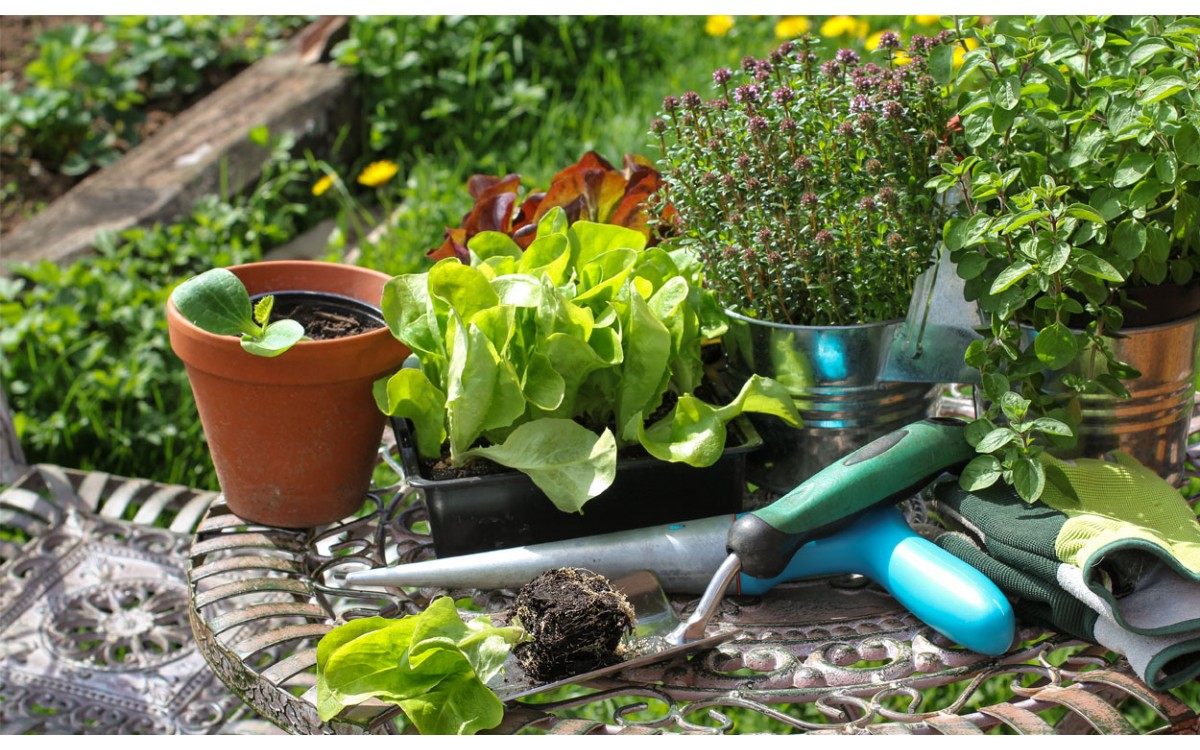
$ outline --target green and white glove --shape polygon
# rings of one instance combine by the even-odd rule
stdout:
[[[1045,457],[1048,484],[1039,504],[1028,505],[1010,488],[997,486],[978,492],[963,491],[954,480],[939,482],[932,490],[939,514],[958,529],[938,537],[938,544],[988,575],[1013,601],[1018,616],[1099,644],[1126,656],[1151,689],[1166,690],[1200,677],[1200,524],[1177,490],[1126,454],[1116,454],[1116,462],[1085,459],[1067,462]]]

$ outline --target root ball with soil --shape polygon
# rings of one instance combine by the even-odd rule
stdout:
[[[515,615],[531,639],[516,646],[513,653],[528,676],[541,682],[555,681],[613,664],[620,659],[619,648],[622,636],[633,629],[636,614],[627,599],[604,577],[582,568],[559,568],[545,572],[523,587],[518,594]]]

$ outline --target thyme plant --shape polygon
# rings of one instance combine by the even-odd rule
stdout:
[[[744,58],[740,70],[719,69],[712,74],[717,97],[705,102],[696,91],[666,98],[650,129],[662,148],[662,166],[671,207],[661,214],[706,263],[708,280],[726,307],[763,320],[800,325],[835,325],[877,322],[904,316],[916,277],[928,266],[943,223],[934,191],[924,188],[937,160],[947,160],[952,152],[947,142],[948,106],[936,78],[949,80],[951,51],[948,32],[934,39],[915,35],[901,65],[899,37],[886,32],[875,55],[866,61],[848,48],[821,64],[811,36],[785,43],[764,59]]]

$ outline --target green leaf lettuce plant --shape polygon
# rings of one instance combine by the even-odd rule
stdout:
[[[397,619],[373,617],[351,621],[334,629],[320,640],[317,649],[317,705],[321,721],[329,721],[345,708],[373,698],[396,704],[422,734],[471,734],[497,726],[504,716],[503,704],[485,684],[499,673],[512,647],[525,633],[519,626],[496,627],[486,616],[463,622],[451,598],[443,596],[434,600],[422,613]]]
[[[535,238],[524,251],[507,234],[483,231],[470,239],[471,265],[445,258],[426,273],[397,276],[386,286],[381,306],[390,331],[419,357],[420,369],[404,369],[376,385],[376,401],[385,413],[413,421],[419,455],[432,459],[441,458],[445,442],[452,467],[481,457],[527,474],[560,510],[574,512],[613,483],[619,447],[638,444],[658,459],[708,467],[722,455],[727,422],[744,411],[770,413],[796,425],[800,419],[787,392],[775,381],[753,377],[730,404],[714,407],[693,395],[702,378],[701,341],[724,333],[727,321],[712,293],[701,285],[701,268],[689,251],[646,246],[645,234],[620,226],[580,221],[569,226],[564,211],[555,207],[539,221]]]
[[[305,330],[299,322],[288,319],[269,322],[274,301],[273,295],[264,296],[256,303],[252,303],[244,284],[231,272],[225,269],[211,269],[181,283],[172,293],[171,300],[182,315],[199,328],[215,335],[240,336],[242,349],[252,354],[264,357],[277,357],[304,338]]]
[[[968,158],[947,162],[928,186],[963,197],[962,214],[946,223],[943,235],[970,299],[977,301],[988,322],[983,339],[968,349],[965,360],[980,370],[989,407],[968,433],[980,456],[962,474],[964,488],[980,489],[1003,479],[1028,502],[1039,498],[1047,480],[1039,455],[1049,446],[1069,444],[1078,421],[1077,394],[1096,393],[1129,396],[1123,381],[1140,373],[1116,359],[1104,338],[1118,334],[1135,316],[1140,326],[1185,316],[1188,310],[1154,316],[1155,298],[1175,296],[1200,308],[1200,163],[1200,20],[1191,17],[1009,17],[984,26],[976,18],[958,22],[959,42],[978,41],[978,47],[966,53],[954,85]]]
[[[905,316],[917,276],[930,264],[943,220],[935,193],[924,185],[936,171],[936,155],[947,159],[946,126],[951,112],[940,87],[950,79],[952,51],[948,33],[937,38],[914,37],[903,65],[898,35],[888,32],[881,37],[879,50],[866,60],[847,48],[820,65],[815,41],[808,36],[783,44],[766,59],[745,58],[739,70],[719,69],[712,76],[718,96],[706,102],[695,91],[665,98],[660,116],[650,125],[662,148],[662,170],[676,217],[662,216],[680,232],[683,243],[697,251],[707,270],[707,278],[725,307],[762,320],[797,325],[842,325],[880,322]]]

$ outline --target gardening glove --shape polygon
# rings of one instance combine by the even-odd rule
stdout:
[[[1039,504],[1026,505],[1011,488],[998,486],[979,492],[962,491],[954,480],[939,482],[932,490],[940,515],[959,529],[938,537],[938,544],[988,575],[1008,595],[1015,598],[1014,608],[1020,617],[1102,645],[1125,656],[1145,682],[1156,691],[1170,689],[1200,676],[1200,524],[1177,491],[1128,455],[1118,453],[1116,463],[1089,459],[1065,462],[1046,457],[1047,486]]]

